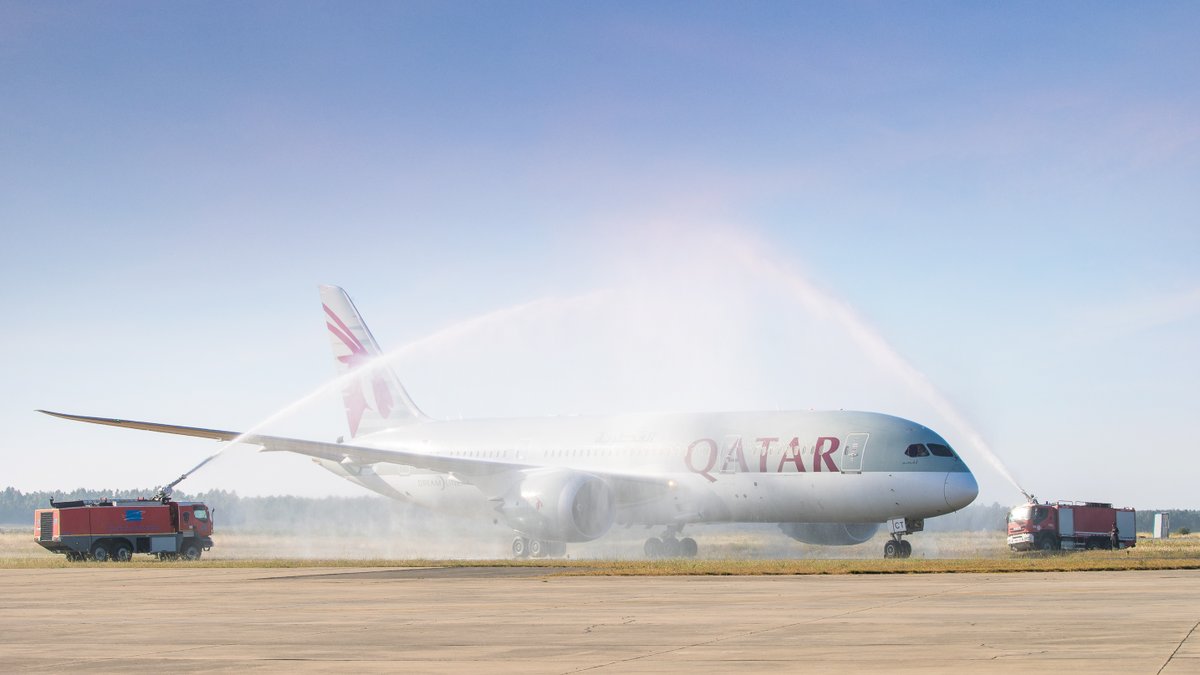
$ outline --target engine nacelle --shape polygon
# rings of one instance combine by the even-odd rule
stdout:
[[[505,504],[499,509],[508,524],[524,535],[546,540],[568,542],[582,542],[596,539],[607,533],[615,519],[614,493],[610,485],[596,476],[575,471],[553,469],[529,472],[519,487],[519,496],[505,500]]]
[[[825,545],[851,545],[858,544],[868,541],[878,531],[879,523],[782,523],[778,526],[785,534],[794,539],[808,544]]]

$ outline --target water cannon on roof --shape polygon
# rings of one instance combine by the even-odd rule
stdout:
[[[220,453],[219,452],[208,457],[192,468],[168,484],[157,489],[154,499],[165,503],[169,500],[173,493],[174,487],[187,478],[193,473],[217,457]]]

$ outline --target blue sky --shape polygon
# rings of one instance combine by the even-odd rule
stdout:
[[[13,357],[0,398],[5,483],[26,489],[152,485],[175,475],[216,449],[206,442],[74,425],[33,414],[35,407],[236,429],[255,424],[332,376],[314,286],[345,285],[385,346],[401,346],[491,311],[555,298],[446,339],[428,341],[396,364],[413,397],[431,414],[448,417],[654,410],[864,408],[909,416],[943,432],[977,469],[987,502],[1017,497],[972,451],[964,434],[898,373],[873,360],[821,303],[842,303],[952,403],[1023,484],[1041,497],[1194,508],[1199,444],[1187,425],[1197,417],[1200,329],[1200,12],[1194,4],[886,4],[242,3],[8,3],[0,7],[0,221],[5,253],[0,279],[7,317],[0,344]],[[300,458],[233,453],[186,484],[252,493],[351,494],[353,489]],[[274,432],[332,438],[345,432],[336,397],[273,424]],[[823,300],[805,302],[794,289],[816,289]]]

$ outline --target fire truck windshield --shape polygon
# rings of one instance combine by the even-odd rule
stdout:
[[[1013,508],[1009,513],[1008,520],[1011,522],[1021,523],[1029,520],[1033,507],[1028,505]]]
[[[1032,520],[1033,524],[1037,525],[1043,522],[1051,512],[1047,507],[1035,507],[1031,505],[1024,505],[1011,510],[1008,516],[1009,522],[1018,523],[1024,523]]]
[[[207,510],[202,508],[196,508],[193,512],[196,519],[200,521],[206,521],[208,516]]]

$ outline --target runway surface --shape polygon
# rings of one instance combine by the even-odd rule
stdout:
[[[1200,673],[1200,575],[1198,571],[758,577],[555,577],[540,569],[506,573],[494,570],[136,569],[91,566],[77,569],[0,570],[0,669],[5,672],[118,671],[360,671],[545,673],[776,672],[1036,672]]]

